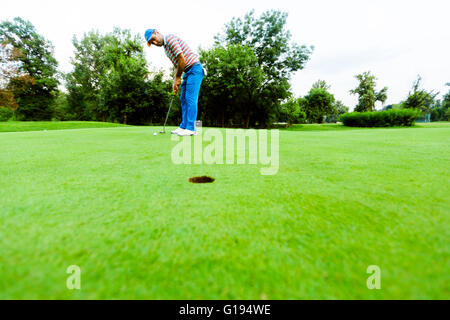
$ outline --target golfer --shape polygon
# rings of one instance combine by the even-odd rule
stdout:
[[[198,101],[200,88],[204,75],[206,75],[198,57],[188,46],[183,40],[176,36],[171,34],[164,36],[155,29],[149,29],[145,31],[145,38],[149,47],[153,44],[159,47],[164,47],[166,55],[172,62],[176,69],[174,77],[173,91],[175,95],[181,87],[181,97],[182,121],[179,128],[173,131],[172,134],[176,134],[180,136],[191,136],[197,134],[196,128],[196,124],[198,109]],[[183,74],[183,81],[180,80]]]

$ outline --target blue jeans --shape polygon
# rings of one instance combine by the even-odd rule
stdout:
[[[202,65],[199,63],[194,65],[190,68],[188,72],[184,73],[182,82],[181,87],[181,97],[182,121],[179,128],[196,131],[196,124],[198,109],[198,101],[200,89],[204,74]]]

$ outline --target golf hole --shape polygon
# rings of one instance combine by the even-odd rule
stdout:
[[[204,176],[200,177],[193,177],[189,179],[189,182],[194,183],[211,183],[215,181],[215,179],[210,177]]]

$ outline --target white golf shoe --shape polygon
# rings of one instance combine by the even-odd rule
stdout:
[[[182,131],[178,132],[177,135],[180,136],[196,136],[197,134],[197,132],[195,131],[191,131],[186,129],[182,129]]]
[[[175,130],[171,131],[171,134],[177,134],[182,131],[186,129],[183,129],[179,127],[180,128],[178,128]]]

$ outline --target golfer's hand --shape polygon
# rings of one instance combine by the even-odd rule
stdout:
[[[181,78],[175,78],[173,86],[173,91],[175,95],[179,90],[181,83]]]

